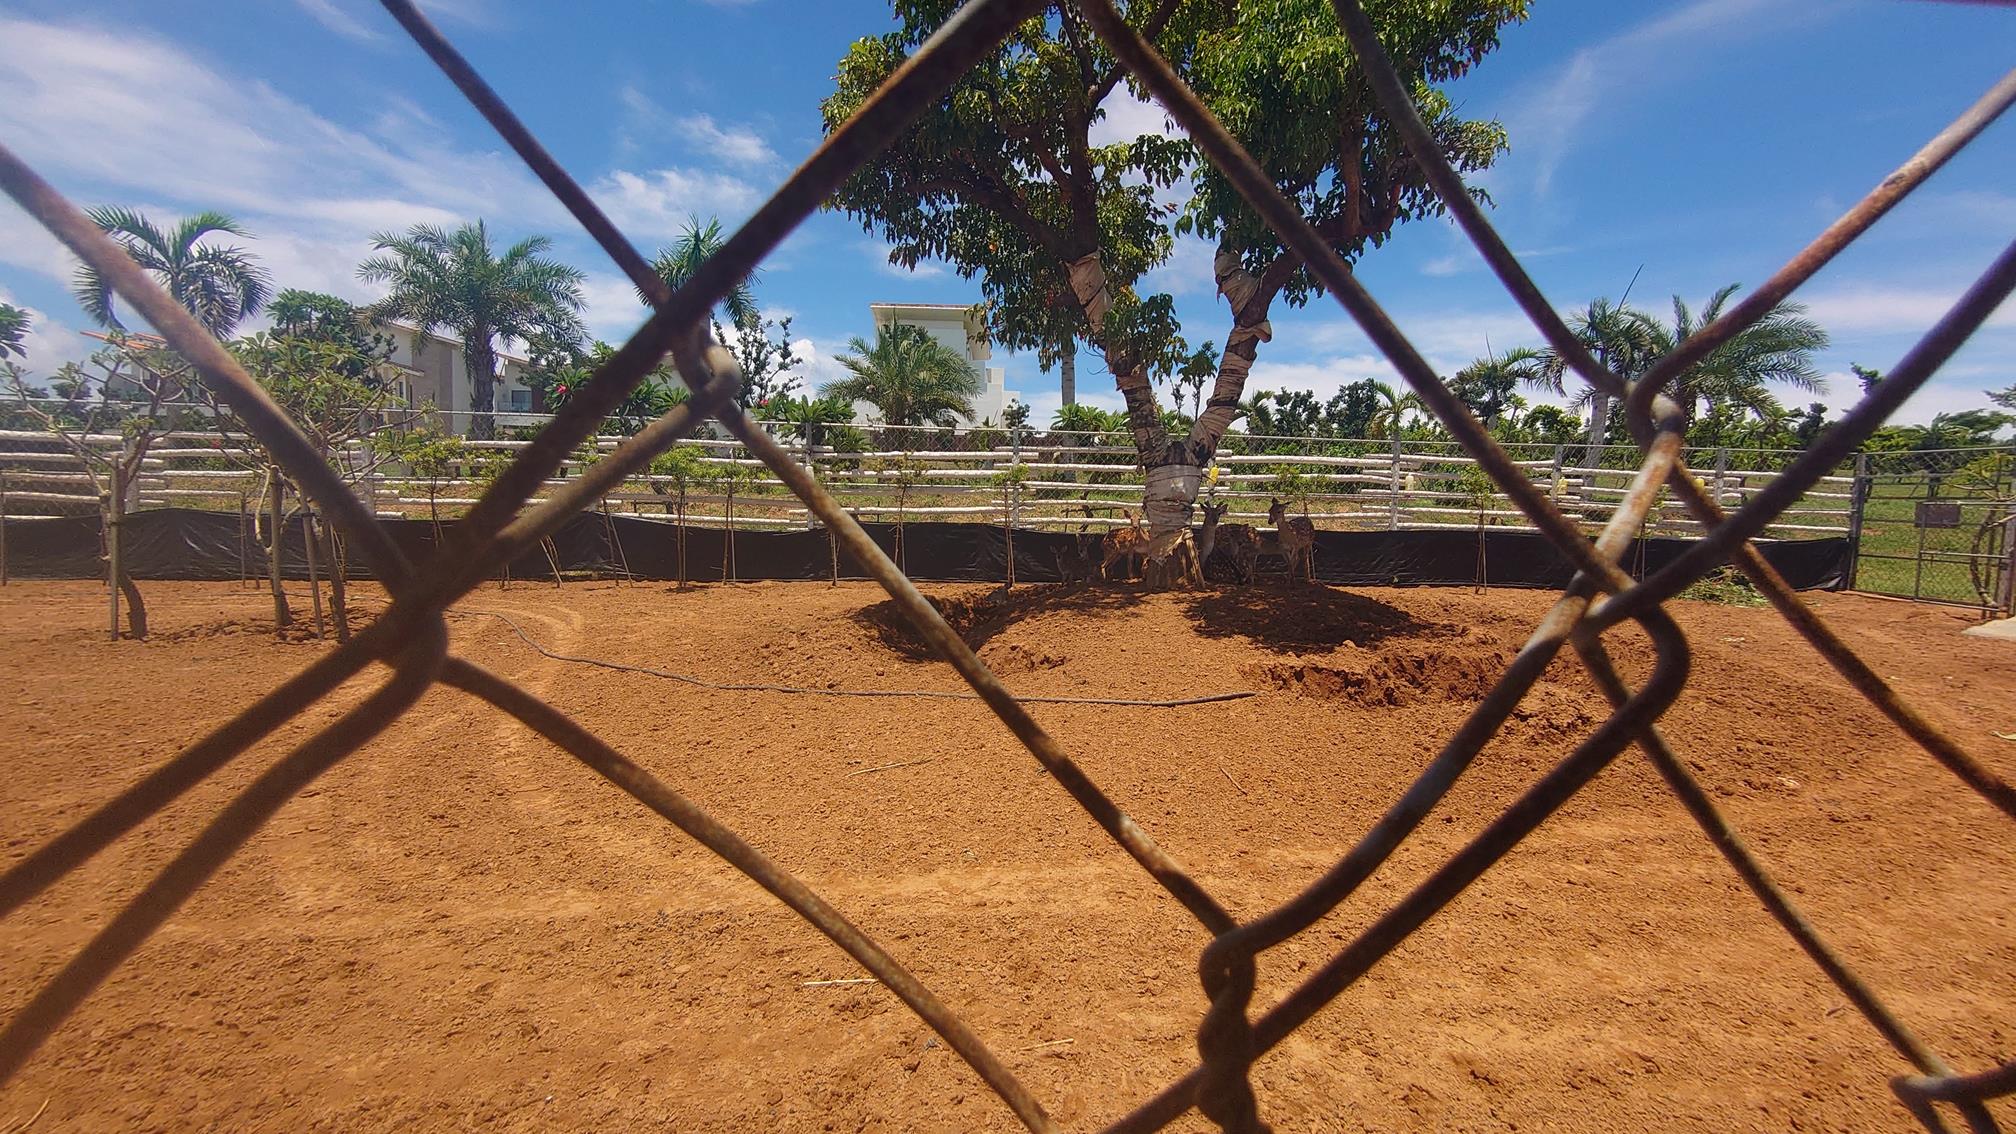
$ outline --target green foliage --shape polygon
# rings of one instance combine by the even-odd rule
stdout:
[[[388,388],[379,374],[386,358],[386,343],[357,343],[353,338],[329,339],[283,334],[262,333],[230,343],[228,348],[241,365],[325,452],[347,439],[359,435],[367,429],[370,415],[384,405]],[[230,420],[229,409],[220,404],[218,411]]]
[[[26,352],[24,342],[31,329],[32,321],[27,311],[11,304],[0,303],[0,360],[25,357]]]
[[[707,482],[713,474],[714,465],[707,460],[702,450],[698,447],[681,445],[673,448],[653,459],[647,470],[655,491],[665,493],[668,487],[675,488],[682,493]]]
[[[375,320],[403,319],[428,330],[443,329],[461,338],[475,390],[472,436],[488,440],[494,424],[489,414],[494,397],[496,340],[500,337],[560,344],[576,344],[584,334],[578,313],[584,304],[581,286],[584,273],[545,255],[552,242],[544,236],[527,237],[498,255],[481,220],[450,232],[434,225],[414,225],[403,236],[380,232],[372,236],[374,248],[386,254],[369,258],[358,267],[359,279],[390,285],[390,294],[369,310]]]
[[[1123,432],[1128,424],[1123,414],[1102,410],[1085,402],[1060,406],[1053,416],[1050,426],[1053,430],[1071,432],[1104,433]]]
[[[737,401],[744,409],[759,408],[776,399],[790,394],[800,382],[788,372],[802,361],[792,348],[790,316],[772,320],[762,314],[752,291],[758,272],[736,282],[719,306],[736,332],[733,336],[726,334],[718,318],[714,321],[715,339],[729,345],[743,375]],[[683,287],[726,242],[719,219],[711,218],[703,223],[697,215],[690,216],[674,244],[661,250],[651,266],[672,289]]]
[[[1444,211],[1389,122],[1326,0],[1262,0],[1234,5],[1186,4],[1163,46],[1208,107],[1245,146],[1277,186],[1347,262],[1382,244],[1401,223]],[[1376,4],[1368,14],[1444,155],[1460,172],[1486,169],[1506,147],[1505,131],[1495,122],[1463,120],[1437,86],[1464,75],[1498,45],[1501,27],[1526,18],[1527,0],[1449,0],[1433,4]],[[1258,276],[1282,261],[1284,246],[1216,168],[1198,164],[1195,194],[1177,227],[1217,239]],[[1299,269],[1276,285],[1296,305],[1322,290],[1313,278]]]
[[[1120,380],[1141,382],[1147,370],[1171,371],[1188,352],[1176,336],[1172,305],[1166,296],[1141,296],[1134,290],[1144,273],[1168,258],[1172,209],[1156,197],[1180,179],[1191,159],[1188,143],[1157,135],[1098,147],[1088,133],[1123,72],[1104,45],[1069,12],[1053,20],[1045,13],[1024,22],[837,190],[833,204],[891,243],[891,262],[908,267],[935,258],[980,281],[993,340],[1011,349],[1034,349],[1051,362],[1095,331],[1068,278],[1069,267],[1080,260],[1098,264],[1112,308],[1094,339]],[[953,0],[906,0],[896,5],[897,30],[855,42],[839,64],[836,90],[821,105],[828,132],[837,129],[958,6]],[[1135,395],[1155,426],[1152,391]],[[1149,19],[1151,39],[1170,14],[1165,9]]]
[[[1534,384],[1540,381],[1543,368],[1542,357],[1539,351],[1523,348],[1500,355],[1478,360],[1460,370],[1449,383],[1452,392],[1467,405],[1487,428],[1496,426],[1517,401],[1516,391],[1522,383]]]
[[[1028,404],[1018,400],[1010,402],[1004,409],[1002,423],[1004,428],[1014,432],[1028,429],[1032,410]]]
[[[1725,566],[1710,573],[1681,591],[1678,598],[1740,606],[1762,606],[1768,602],[1743,575],[1734,568]]]
[[[984,378],[970,361],[923,330],[900,323],[879,327],[873,345],[856,336],[849,341],[854,354],[837,356],[851,376],[826,385],[821,392],[823,397],[874,404],[885,424],[951,427],[958,416],[972,416],[972,399],[984,389]]]
[[[569,401],[575,391],[585,386],[616,350],[599,339],[585,349],[573,343],[542,338],[533,340],[531,355],[523,380],[549,412],[555,412]],[[630,435],[685,401],[691,394],[668,365],[661,363],[597,425],[601,435]]]
[[[377,454],[407,464],[416,475],[429,479],[440,479],[448,476],[452,469],[465,460],[470,450],[461,437],[442,431],[436,427],[424,425],[413,429],[381,433],[371,438],[369,445]]]
[[[165,231],[141,213],[117,207],[103,206],[86,210],[91,220],[216,338],[225,339],[238,324],[259,310],[271,292],[271,276],[242,248],[203,241],[213,232],[248,238],[250,234],[230,216],[208,210],[182,220]],[[115,311],[111,285],[90,265],[80,265],[73,278],[73,292],[87,314],[106,328],[125,330]]]
[[[1263,490],[1271,496],[1290,501],[1305,501],[1318,491],[1318,481],[1299,466],[1285,465],[1272,466],[1268,471],[1271,475]]]

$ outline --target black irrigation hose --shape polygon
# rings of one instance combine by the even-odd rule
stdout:
[[[977,694],[962,691],[832,689],[760,683],[731,683],[715,682],[669,671],[554,652],[535,640],[514,620],[498,611],[449,609],[443,613],[465,617],[486,616],[501,620],[525,643],[540,654],[552,660],[596,666],[618,671],[644,674],[718,691],[772,692],[791,694],[848,697],[903,697],[980,700]],[[1259,695],[1257,691],[1236,691],[1170,700],[1150,700],[1057,696],[1014,696],[1015,701],[1024,703],[1100,705],[1151,708],[1174,708],[1249,698]]]

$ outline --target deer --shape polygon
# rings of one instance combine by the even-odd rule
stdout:
[[[1114,563],[1125,560],[1127,576],[1132,577],[1135,558],[1141,556],[1148,541],[1147,534],[1131,511],[1122,511],[1129,524],[1125,527],[1110,530],[1102,540],[1103,554],[1099,569],[1100,578],[1111,579],[1110,570]]]
[[[1244,584],[1252,584],[1260,543],[1259,537],[1251,525],[1235,523],[1222,525],[1218,521],[1229,508],[1229,503],[1215,504],[1208,503],[1201,506],[1206,516],[1203,533],[1198,542],[1200,564],[1207,562],[1217,548],[1222,547],[1233,565],[1235,581]]]
[[[1314,531],[1313,524],[1307,516],[1291,517],[1287,515],[1287,502],[1270,498],[1269,520],[1275,529],[1273,535],[1259,537],[1255,560],[1261,555],[1274,555],[1283,559],[1290,580],[1294,581],[1299,574],[1306,581],[1313,582],[1313,553]]]

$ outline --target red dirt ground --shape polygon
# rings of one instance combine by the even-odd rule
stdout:
[[[557,751],[454,691],[441,690],[297,799],[73,1017],[0,1096],[0,1129],[49,1103],[35,1130],[1007,1130],[1013,1117],[895,998],[873,984],[804,985],[861,975],[848,958],[745,879]],[[1764,913],[1633,751],[1413,939],[1255,1069],[1263,1111],[1281,1130],[1913,1130],[1885,1083],[1904,1067]],[[974,702],[736,694],[540,658],[493,618],[454,619],[455,647],[550,699],[661,775],[835,902],[965,1016],[1069,1129],[1113,1120],[1193,1063],[1201,933]],[[1005,617],[978,588],[934,587],[1017,692],[1155,698],[1254,688],[1259,698],[1179,709],[1036,705],[1033,712],[1136,819],[1242,918],[1286,898],[1351,844],[1447,737],[1550,600],[1541,592],[1418,590],[1042,594]],[[1931,1045],[1966,1070],[2016,1056],[2016,845],[2008,823],[1902,739],[1767,611],[1678,602],[1697,674],[1665,729],[1813,918]],[[229,584],[151,584],[154,641],[106,643],[98,589],[80,582],[0,588],[0,846],[12,862],[312,658],[321,645],[273,642],[261,596]],[[674,592],[655,584],[483,589],[461,606],[509,613],[550,648],[726,680],[868,688],[955,688],[946,666],[907,658],[866,585],[760,584]],[[1267,1005],[1456,848],[1601,718],[1601,700],[1573,665],[1560,661],[1411,844],[1339,912],[1263,961],[1258,1005]],[[1808,599],[1971,752],[2016,776],[2016,669],[2016,645],[1960,637],[1961,614],[1853,596]],[[8,1015],[280,747],[272,741],[0,926],[0,1014]],[[363,694],[360,680],[279,736],[294,741]],[[1642,640],[1624,635],[1615,649],[1634,676],[1647,668]]]

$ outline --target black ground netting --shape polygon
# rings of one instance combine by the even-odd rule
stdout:
[[[1319,581],[1348,585],[1468,585],[1480,581],[1479,533],[1459,530],[1400,530],[1372,532],[1317,532],[1314,568]],[[265,574],[264,553],[237,515],[184,509],[137,512],[126,519],[125,558],[134,577],[152,580],[229,580]],[[550,577],[555,565],[568,576],[616,574],[663,581],[679,578],[680,527],[657,519],[587,513],[575,516],[551,538],[553,560],[536,547],[510,564],[512,578]],[[869,523],[866,531],[917,580],[1000,582],[1006,577],[1008,535],[1000,526],[958,523],[895,524]],[[98,578],[103,572],[96,516],[8,522],[6,560],[10,574],[24,578]],[[732,533],[732,578],[743,581],[828,579],[833,574],[833,553],[824,530],[738,530]],[[1481,580],[1489,584],[1560,589],[1568,584],[1574,568],[1540,533],[1489,527],[1482,534]],[[1016,582],[1065,582],[1098,558],[1098,536],[1020,529],[1013,534]],[[1796,589],[1837,588],[1844,585],[1850,556],[1847,538],[1758,542],[1763,555]],[[702,582],[728,579],[729,533],[720,527],[685,526],[685,578]],[[1636,577],[1659,570],[1695,541],[1655,536],[1638,540],[1621,564]],[[412,561],[422,561],[445,526],[417,519],[387,519],[380,523]],[[283,560],[287,577],[302,580],[307,573],[302,530],[295,524],[289,531]],[[867,577],[843,549],[838,557],[841,578]],[[1231,581],[1230,564],[1215,556],[1207,571],[1215,581]],[[1280,575],[1276,560],[1262,564],[1261,579]],[[368,568],[353,562],[351,577],[369,578]]]

